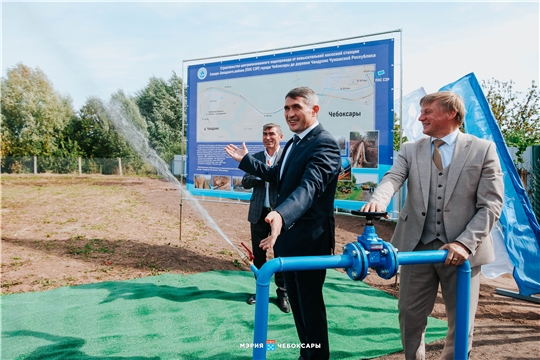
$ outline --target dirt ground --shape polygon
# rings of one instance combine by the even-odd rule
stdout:
[[[63,286],[115,280],[124,280],[165,273],[187,274],[220,269],[248,271],[247,267],[229,241],[244,252],[241,242],[249,247],[250,239],[247,217],[248,207],[246,203],[214,198],[194,200],[182,200],[177,186],[158,179],[131,177],[52,175],[8,175],[2,174],[2,253],[1,272],[2,294],[48,290]],[[509,274],[495,279],[482,278],[480,301],[475,324],[475,340],[471,359],[540,359],[540,305],[496,294],[496,288],[517,291],[517,286]],[[366,220],[357,217],[336,215],[336,253],[340,255],[342,246],[353,241],[362,233]],[[365,280],[369,284],[397,297],[396,279],[384,280],[371,273]],[[375,224],[377,235],[386,241],[390,239],[395,225],[389,221],[380,221]],[[427,345],[427,359],[437,359],[442,349],[442,341]],[[444,308],[440,295],[432,316],[445,319]],[[399,353],[379,358],[387,360],[402,359],[403,355]],[[197,208],[197,203],[209,216],[204,216]]]

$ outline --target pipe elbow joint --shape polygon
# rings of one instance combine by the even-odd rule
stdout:
[[[270,260],[265,263],[260,269],[256,270],[256,268],[254,265],[250,268],[254,271],[256,278],[256,284],[263,286],[269,286],[272,275],[277,272],[281,272],[283,269],[283,263],[282,259],[278,257]]]

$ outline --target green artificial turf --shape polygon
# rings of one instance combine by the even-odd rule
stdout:
[[[2,325],[1,359],[234,359],[250,359],[253,351],[249,347],[253,340],[254,306],[246,305],[246,300],[255,289],[255,281],[252,273],[239,271],[215,271],[190,275],[168,274],[125,281],[99,283],[59,288],[51,291],[6,295],[1,297]],[[329,270],[324,290],[328,316],[331,359],[364,359],[378,357],[401,350],[396,299],[361,282],[354,282],[338,271]],[[266,352],[268,359],[296,359],[300,350],[293,348],[298,342],[292,314],[283,314],[275,304],[275,285],[271,284],[269,313],[268,340],[275,340],[276,350]],[[426,343],[444,338],[447,331],[447,322],[429,318]]]

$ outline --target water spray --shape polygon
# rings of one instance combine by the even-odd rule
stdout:
[[[110,119],[115,125],[122,136],[129,142],[142,158],[149,162],[164,179],[176,186],[181,195],[180,210],[180,223],[181,225],[182,207],[182,199],[185,195],[186,200],[193,200],[194,207],[211,226],[238,254],[243,262],[249,267],[253,264],[247,255],[236,247],[228,238],[198,201],[188,192],[183,189],[182,185],[174,175],[170,171],[167,165],[150,145],[148,140],[124,115],[122,103],[114,99],[111,99],[106,109]]]

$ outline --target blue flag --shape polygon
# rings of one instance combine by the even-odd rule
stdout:
[[[504,177],[504,200],[503,209],[500,219],[504,234],[504,241],[507,252],[514,269],[513,276],[518,286],[520,294],[527,296],[540,293],[540,226],[534,214],[528,197],[507,148],[501,132],[489,106],[488,102],[474,74],[470,73],[458,80],[441,88],[439,91],[451,91],[460,95],[464,100],[467,113],[464,121],[465,131],[480,138],[493,141],[496,145]]]

